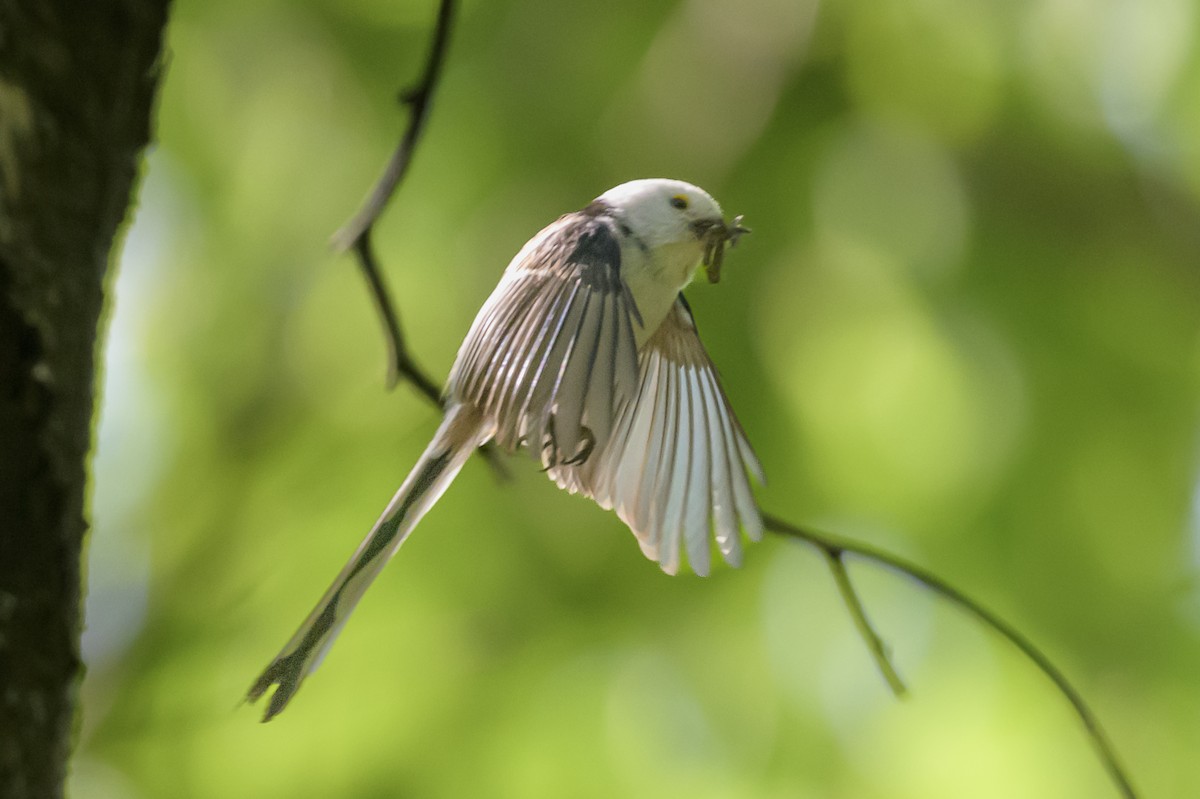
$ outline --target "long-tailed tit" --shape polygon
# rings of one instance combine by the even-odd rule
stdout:
[[[252,686],[247,697],[253,702],[275,684],[264,721],[280,712],[320,661],[365,591],[478,446],[490,440],[506,450],[528,449],[562,489],[586,495],[617,514],[634,532],[644,554],[673,575],[684,557],[698,575],[709,573],[712,540],[728,564],[741,563],[740,527],[754,540],[761,538],[762,522],[747,479],[747,468],[762,482],[761,468],[728,401],[681,292],[703,262],[711,282],[718,280],[724,248],[745,231],[738,218],[727,224],[716,201],[702,189],[679,180],[649,179],[629,182],[608,190],[581,211],[566,214],[534,236],[512,260],[495,290],[482,307],[459,350],[448,381],[445,417],[434,437],[376,524],[300,628]]]

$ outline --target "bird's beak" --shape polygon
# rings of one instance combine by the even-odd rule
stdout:
[[[698,238],[702,239],[717,232],[721,232],[725,231],[727,227],[725,221],[720,218],[697,219],[691,223],[691,228]]]
[[[710,283],[715,283],[719,281],[725,245],[734,246],[739,238],[752,231],[741,224],[743,217],[739,215],[729,222],[719,218],[698,220],[692,223],[692,228],[696,234],[705,244],[703,263],[706,268],[706,274]]]

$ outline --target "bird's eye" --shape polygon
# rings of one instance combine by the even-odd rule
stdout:
[[[685,194],[679,194],[671,197],[670,200],[670,204],[675,208],[681,210],[686,210],[689,205],[689,201]]]

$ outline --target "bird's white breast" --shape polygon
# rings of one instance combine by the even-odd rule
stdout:
[[[693,279],[703,253],[700,243],[688,241],[645,250],[633,243],[622,243],[622,275],[632,294],[643,323],[642,327],[634,320],[633,325],[636,343],[639,350],[659,327],[671,309],[679,292]]]

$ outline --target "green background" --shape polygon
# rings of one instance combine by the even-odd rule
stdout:
[[[503,486],[475,459],[376,584],[324,664],[284,715],[265,727],[238,699],[322,593],[424,447],[439,415],[407,386],[385,392],[380,326],[352,260],[327,246],[377,176],[405,122],[395,95],[421,71],[434,2],[177,0],[157,133],[112,295],[95,471],[82,718],[71,780],[80,799],[159,797],[1098,797],[1114,795],[1076,719],[1043,677],[1002,642],[905,579],[856,563],[851,572],[913,693],[895,702],[858,639],[818,554],[781,539],[750,547],[744,567],[704,578],[663,576],[613,515],[557,490],[523,458]],[[463,7],[423,146],[375,238],[418,359],[439,379],[508,259],[542,225],[627,178],[669,175],[702,185],[755,230],[727,259],[722,284],[696,283],[688,293],[704,338],[768,474],[764,509],[898,551],[950,579],[1024,629],[1079,683],[1147,797],[1200,796],[1200,468],[1200,7],[1188,0],[778,0],[580,3],[475,1]]]

